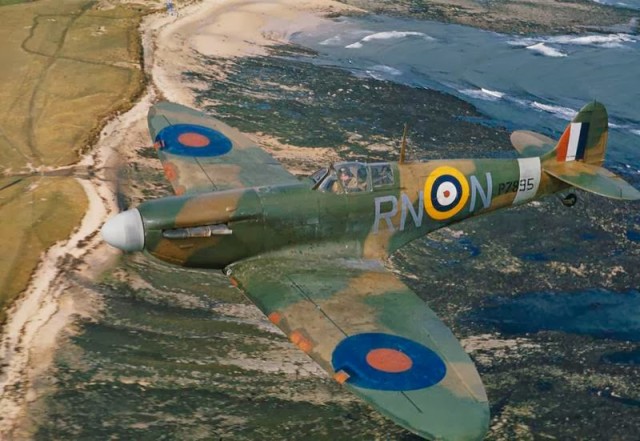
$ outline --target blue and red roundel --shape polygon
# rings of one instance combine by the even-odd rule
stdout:
[[[163,151],[173,154],[183,156],[208,157],[224,155],[232,150],[232,141],[220,132],[208,127],[189,124],[177,124],[163,128],[158,134],[155,141]]]
[[[403,337],[381,333],[364,333],[348,337],[341,341],[333,351],[332,360],[333,369],[337,372],[343,369],[349,376],[348,383],[355,386],[370,389],[396,391],[403,391],[420,389],[432,386],[440,382],[446,376],[446,366],[444,362],[435,352],[416,342]]]

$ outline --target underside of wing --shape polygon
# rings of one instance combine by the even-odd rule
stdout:
[[[555,147],[556,141],[544,135],[530,131],[520,130],[522,131],[516,131],[512,133],[510,138],[512,144],[522,157],[534,157],[541,156],[550,151]]]
[[[235,264],[230,268],[232,276],[240,288],[288,337],[339,382],[394,421],[417,434],[430,439],[455,440],[481,440],[488,428],[489,408],[483,385],[474,365],[455,337],[420,298],[377,261],[337,259],[315,260],[277,256],[263,256]]]
[[[171,183],[176,194],[195,193],[247,187],[278,185],[298,182],[297,178],[285,170],[281,164],[242,133],[218,120],[191,108],[168,102],[162,102],[153,106],[149,111],[148,122],[150,133],[163,165],[166,177]]]

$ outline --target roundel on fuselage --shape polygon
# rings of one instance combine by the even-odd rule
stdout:
[[[465,175],[455,168],[448,166],[441,166],[432,171],[426,180],[424,189],[425,201],[424,207],[426,212],[432,219],[439,220],[446,220],[456,215],[464,206],[468,200],[470,191],[468,182]]]

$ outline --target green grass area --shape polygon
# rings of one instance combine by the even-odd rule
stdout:
[[[0,0],[0,6],[5,6],[12,5],[16,4],[23,3],[30,1],[31,0]]]
[[[72,179],[50,178],[28,178],[14,184],[11,176],[39,167],[56,167],[74,163],[92,145],[108,116],[129,108],[144,89],[144,76],[140,66],[142,51],[138,30],[141,18],[148,10],[143,6],[122,4],[112,8],[98,9],[93,0],[38,0],[0,9],[0,38],[3,62],[0,66],[0,220],[0,245],[3,251],[0,261],[0,310],[24,289],[43,252],[56,242],[68,236],[78,224],[86,209],[87,201],[79,184]],[[20,1],[0,0],[0,6]]]
[[[28,178],[23,179],[0,192],[0,246],[3,250],[0,256],[0,304],[5,304],[20,293],[28,282],[31,274],[37,265],[42,252],[59,240],[70,235],[82,218],[86,209],[87,201],[83,189],[73,178]],[[0,314],[0,322],[4,320],[4,310]],[[0,184],[6,185],[3,179]]]

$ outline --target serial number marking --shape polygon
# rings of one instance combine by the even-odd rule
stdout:
[[[535,181],[533,177],[522,179],[508,182],[500,183],[498,186],[498,195],[509,193],[518,192],[518,191],[523,192],[533,190],[535,187]]]

